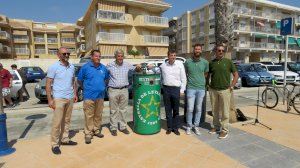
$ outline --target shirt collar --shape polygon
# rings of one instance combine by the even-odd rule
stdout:
[[[57,61],[60,63],[58,64],[64,67],[69,68],[70,68],[70,65],[72,64],[68,63],[68,66],[65,66],[61,61]]]
[[[95,66],[92,61],[90,61],[88,62],[89,66],[96,68],[100,68],[102,66],[101,62],[98,67],[95,67]]]

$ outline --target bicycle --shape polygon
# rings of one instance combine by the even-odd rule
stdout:
[[[284,86],[279,86],[274,83],[276,82],[272,82],[272,85],[268,86],[267,85],[265,89],[262,93],[262,101],[266,107],[271,109],[277,106],[279,100],[278,93],[281,94],[282,97],[286,99],[283,100],[287,100],[287,111],[288,113],[291,109],[291,106],[293,106],[294,110],[300,114],[300,92],[296,93],[295,90],[295,88],[300,86],[300,83],[294,82],[296,83],[290,83]],[[289,88],[287,88],[291,86],[292,87],[291,91]]]

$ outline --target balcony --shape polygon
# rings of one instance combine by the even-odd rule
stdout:
[[[1,39],[5,40],[9,40],[11,38],[10,34],[9,34],[5,31],[0,31],[0,41]]]
[[[300,50],[300,47],[297,45],[289,45],[288,48],[290,50]]]
[[[136,25],[141,27],[145,27],[159,30],[162,29],[168,28],[169,26],[168,22],[168,18],[164,17],[153,16],[145,15],[140,15],[136,17],[135,22]]]
[[[0,45],[0,53],[6,54],[10,54],[11,52],[11,48],[5,45]],[[0,44],[1,44],[1,43],[0,42]]]
[[[98,10],[97,13],[97,19],[98,23],[112,25],[132,25],[133,21],[132,15],[123,13],[124,12],[110,11],[102,10]]]
[[[15,53],[18,55],[29,55],[30,54],[30,50],[27,48],[15,48]]]
[[[272,13],[267,13],[263,11],[253,9],[249,8],[234,6],[233,9],[234,12],[233,13],[240,15],[245,15],[249,17],[253,17],[253,16],[265,19],[273,19],[278,20],[282,19],[282,16],[280,14]]]
[[[61,38],[61,42],[64,43],[75,43],[75,39],[73,38]]]
[[[17,43],[28,43],[29,41],[29,37],[27,36],[14,36],[14,42]]]
[[[44,37],[34,37],[34,42],[37,43],[45,43],[45,41]]]
[[[127,40],[127,35],[123,33],[112,33],[102,32],[98,32],[97,36],[96,37],[96,41],[100,44],[126,44]]]
[[[37,55],[42,54],[46,54],[46,50],[44,49],[35,49],[35,54]]]
[[[59,51],[55,50],[49,50],[48,53],[50,55],[57,55],[57,52]]]
[[[271,28],[261,27],[251,27],[251,31],[254,32],[259,32],[271,34],[279,34],[280,32],[280,30],[275,28]]]
[[[214,28],[209,30],[209,35],[214,35],[215,33],[215,29]]]
[[[47,41],[49,43],[57,43],[58,42],[57,38],[48,38]]]
[[[141,44],[144,45],[149,46],[147,45],[152,46],[168,46],[169,44],[169,37],[167,36],[160,36],[146,35],[142,35],[141,38]]]
[[[81,52],[85,52],[86,48],[85,44],[81,44],[79,49],[80,49]]]
[[[273,43],[261,42],[255,42],[245,41],[241,41],[237,43],[236,42],[235,47],[251,49],[268,50],[283,50],[284,48],[284,44]]]

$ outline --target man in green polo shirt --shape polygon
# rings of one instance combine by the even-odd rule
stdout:
[[[187,125],[186,134],[189,135],[191,134],[191,130],[193,127],[196,135],[200,135],[199,126],[202,110],[202,105],[203,99],[205,95],[205,86],[206,82],[205,78],[207,77],[209,69],[209,65],[208,61],[201,57],[202,50],[202,46],[199,44],[195,44],[192,58],[188,59],[185,63],[185,67],[187,78],[187,87],[186,91],[187,103]],[[195,107],[195,114],[194,123],[192,122],[193,120],[193,113]]]
[[[210,85],[210,95],[212,106],[213,118],[213,122],[214,128],[209,131],[209,133],[214,134],[219,132],[219,138],[222,139],[226,138],[228,135],[228,127],[229,119],[230,105],[231,93],[238,79],[238,73],[236,67],[230,59],[224,58],[225,47],[222,45],[216,45],[216,58],[210,62],[209,67],[209,72],[211,80]],[[231,73],[233,75],[233,79],[231,82]]]

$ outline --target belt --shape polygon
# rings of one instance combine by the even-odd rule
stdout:
[[[109,86],[109,88],[116,89],[121,89],[128,88],[128,86],[118,87],[113,87]]]

